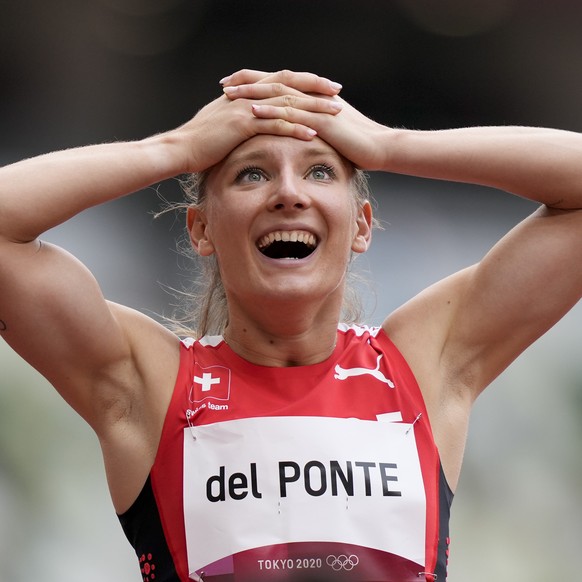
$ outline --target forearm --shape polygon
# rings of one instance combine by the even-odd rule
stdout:
[[[400,130],[383,126],[366,117],[338,96],[328,102],[340,104],[341,110],[336,116],[322,115],[318,112],[267,104],[254,109],[254,115],[263,120],[282,120],[293,123],[300,123],[316,131],[320,137],[357,166],[367,170],[378,170],[429,178],[478,184],[502,189],[549,206],[562,209],[582,209],[582,135],[573,132],[531,127],[480,127],[433,131]],[[255,75],[241,72],[229,80],[229,99],[259,99],[262,95],[262,82],[266,82],[266,72]],[[296,74],[285,74],[284,82],[299,91],[303,90]]]
[[[28,242],[47,230],[67,220],[85,209],[123,196],[182,172],[180,157],[176,155],[174,142],[170,133],[135,142],[124,142],[90,146],[56,152],[25,160],[0,169],[0,238],[17,242]]]
[[[479,184],[498,188],[553,207],[571,209],[582,207],[582,136],[572,132],[540,128],[514,127],[479,127],[436,131],[387,130],[385,136],[386,159],[382,170],[430,178]]]
[[[23,161],[0,170],[0,239],[22,242],[33,240],[44,231],[65,221],[85,209],[125,195],[180,173],[202,171],[218,163],[239,144],[258,134],[283,135],[305,140],[313,139],[313,132],[308,126],[292,123],[281,124],[279,120],[268,121],[257,119],[252,112],[251,103],[243,99],[232,101],[223,95],[201,109],[189,122],[172,131],[137,142],[99,145],[58,152]],[[294,107],[332,117],[338,111],[330,100],[314,97],[295,97]],[[289,96],[280,92],[280,83],[265,86],[258,99],[267,104],[289,106]],[[327,87],[329,96],[338,92],[327,80],[310,74],[299,74],[302,86],[308,92],[320,92],[322,86]]]

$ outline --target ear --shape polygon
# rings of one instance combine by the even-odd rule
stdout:
[[[364,253],[369,247],[371,241],[372,231],[372,221],[373,221],[371,204],[369,202],[365,202],[362,207],[358,209],[358,214],[356,218],[356,230],[352,245],[352,251],[356,253]]]
[[[201,210],[190,205],[187,210],[187,226],[191,243],[195,251],[201,256],[208,256],[214,253],[215,249],[209,237],[208,225],[205,213]]]

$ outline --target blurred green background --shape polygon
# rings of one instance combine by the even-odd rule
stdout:
[[[467,0],[270,0],[50,0],[0,1],[0,164],[55,149],[119,139],[135,139],[179,125],[221,92],[217,80],[239,68],[312,70],[344,84],[343,96],[368,115],[390,126],[430,129],[471,125],[512,124],[547,126],[582,131],[582,4],[574,1]],[[569,580],[577,576],[582,530],[582,310],[580,305],[506,371],[478,401],[472,421],[463,474],[453,507],[450,582]],[[0,582],[140,581],[136,559],[124,538],[109,500],[98,445],[89,428],[69,410],[48,384],[0,342]],[[489,189],[385,175],[371,177],[385,231],[377,231],[372,249],[358,264],[372,281],[366,293],[370,324],[379,324],[387,313],[434,281],[480,259],[495,241],[534,208],[531,204]],[[173,301],[165,287],[179,287],[191,275],[175,250],[175,239],[182,235],[182,218],[169,215],[154,221],[150,212],[160,209],[160,198],[179,199],[177,183],[169,181],[134,196],[85,213],[45,237],[72,251],[97,275],[107,297],[154,315],[170,314]]]

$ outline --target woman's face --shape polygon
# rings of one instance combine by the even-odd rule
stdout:
[[[255,137],[243,143],[210,172],[206,186],[205,210],[189,212],[189,226],[195,248],[202,255],[216,254],[230,308],[235,304],[251,307],[270,302],[315,302],[337,297],[340,304],[346,270],[352,252],[365,252],[369,242],[371,214],[369,204],[358,210],[351,187],[352,168],[336,151],[319,138],[309,142],[291,138],[264,135]]]

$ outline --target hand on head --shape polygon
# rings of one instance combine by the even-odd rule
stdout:
[[[270,74],[253,71],[241,71],[227,78],[245,84],[233,86],[224,81],[225,93],[199,111],[194,118],[169,134],[179,149],[179,154],[185,158],[182,164],[184,172],[196,172],[205,170],[219,162],[241,143],[258,134],[267,134],[292,137],[309,141],[317,134],[316,130],[294,119],[296,111],[323,116],[335,116],[341,108],[341,103],[331,98],[339,92],[340,86],[328,80],[309,73],[290,73],[285,72]],[[275,115],[259,115],[256,110],[266,106],[274,111],[287,113]],[[249,93],[248,99],[243,93]]]
[[[379,135],[388,131],[394,131],[367,118],[338,96],[342,85],[310,73],[285,71],[273,73],[244,69],[220,80],[226,96],[233,101],[241,99],[252,101],[252,113],[259,119],[279,123],[276,127],[295,132],[286,134],[277,132],[278,135],[292,135],[296,137],[303,137],[303,131],[308,128],[314,131],[339,152],[357,166],[364,169],[386,169],[385,152],[377,146]]]

